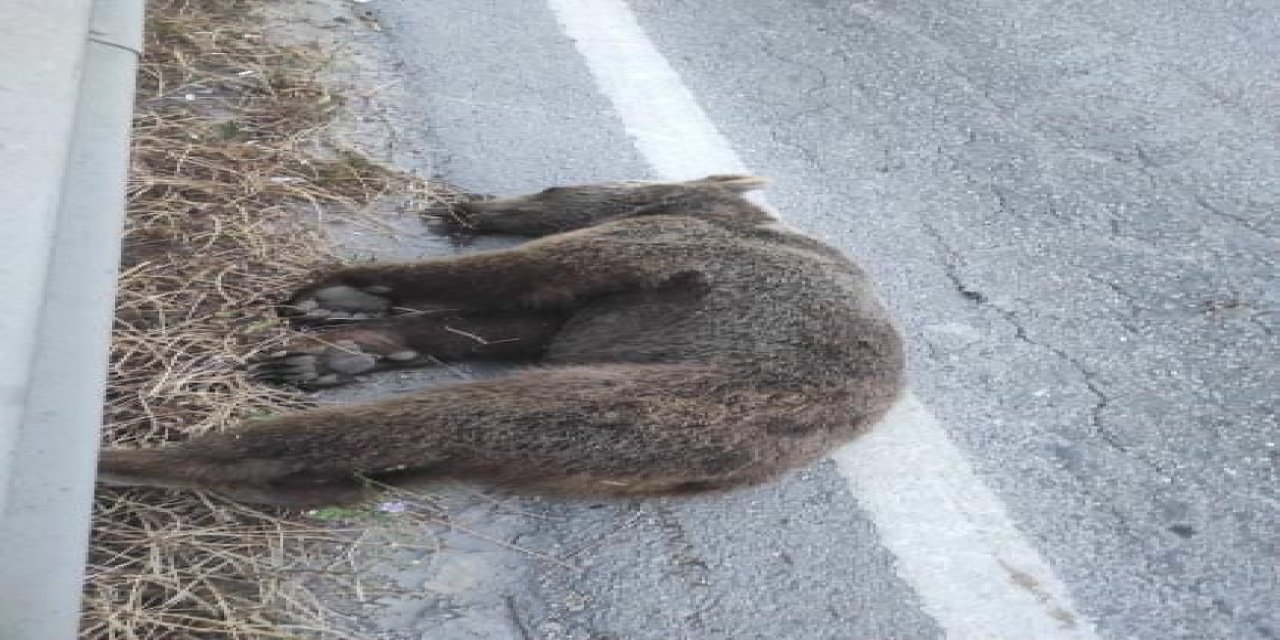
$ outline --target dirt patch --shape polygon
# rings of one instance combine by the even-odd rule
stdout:
[[[103,440],[106,446],[152,446],[235,425],[243,419],[309,406],[311,397],[250,382],[241,370],[245,359],[276,346],[287,331],[273,316],[271,302],[312,272],[339,262],[323,223],[338,217],[349,227],[378,226],[375,210],[411,211],[427,201],[453,197],[448,190],[373,162],[330,128],[345,102],[322,81],[334,57],[313,47],[281,44],[263,32],[258,0],[151,1],[146,46],[140,72],[127,217]],[[409,495],[363,509],[298,513],[254,509],[205,494],[102,490],[97,497],[81,636],[116,639],[356,637],[342,630],[344,615],[330,609],[314,594],[342,592],[357,600],[367,596],[359,571],[364,547],[356,525],[393,518],[401,524],[385,527],[377,546],[386,548],[388,532],[435,517],[428,499]],[[421,545],[420,535],[403,542]]]

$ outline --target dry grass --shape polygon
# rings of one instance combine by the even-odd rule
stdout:
[[[305,396],[248,382],[239,368],[244,358],[277,344],[284,331],[271,315],[270,300],[319,267],[336,262],[314,222],[316,214],[348,216],[389,195],[433,197],[429,185],[373,165],[356,154],[325,147],[323,130],[341,103],[316,80],[326,61],[314,51],[274,45],[264,39],[252,15],[254,0],[152,0],[134,127],[135,140],[104,441],[107,446],[149,446],[233,425],[241,419],[306,406]],[[317,580],[344,580],[324,558],[343,556],[341,532],[304,515],[257,510],[205,495],[102,490],[97,501],[81,637],[120,639],[342,637],[326,625],[332,614],[310,594]]]

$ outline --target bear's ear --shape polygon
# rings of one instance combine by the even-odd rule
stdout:
[[[766,178],[743,174],[715,174],[696,180],[690,181],[686,184],[695,186],[699,185],[712,186],[729,189],[739,193],[760,189],[768,185],[770,181]]]

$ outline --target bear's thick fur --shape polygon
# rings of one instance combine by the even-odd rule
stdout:
[[[815,460],[867,429],[889,409],[903,387],[903,350],[899,333],[865,273],[833,248],[788,229],[740,194],[764,184],[758,177],[732,175],[669,183],[634,182],[554,188],[523,197],[462,204],[454,221],[475,232],[541,236],[515,249],[404,263],[376,263],[340,269],[299,290],[288,305],[304,320],[360,319],[352,324],[305,336],[257,368],[264,379],[310,386],[339,384],[371,370],[480,358],[531,364],[511,375],[438,387],[373,403],[319,409],[252,422],[230,432],[200,436],[174,447],[102,452],[99,477],[102,483],[216,489],[246,501],[301,505],[347,502],[362,497],[369,479],[391,483],[451,479],[531,490],[614,495],[688,494],[760,482]]]

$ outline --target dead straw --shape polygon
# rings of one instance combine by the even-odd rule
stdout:
[[[231,426],[246,418],[306,407],[307,397],[253,383],[239,369],[245,358],[276,346],[286,331],[271,314],[270,302],[316,269],[337,263],[316,217],[354,215],[390,198],[432,198],[433,186],[370,163],[357,153],[326,145],[325,129],[343,102],[319,81],[328,61],[316,50],[272,44],[255,21],[253,0],[154,0],[150,3],[146,48],[139,79],[129,200],[103,437],[105,446],[152,446]],[[340,590],[352,584],[351,571],[318,570],[349,554],[350,535],[305,515],[259,510],[206,495],[103,489],[97,498],[81,637],[117,640],[144,639],[350,637],[335,621],[341,618],[315,595],[321,582]]]

